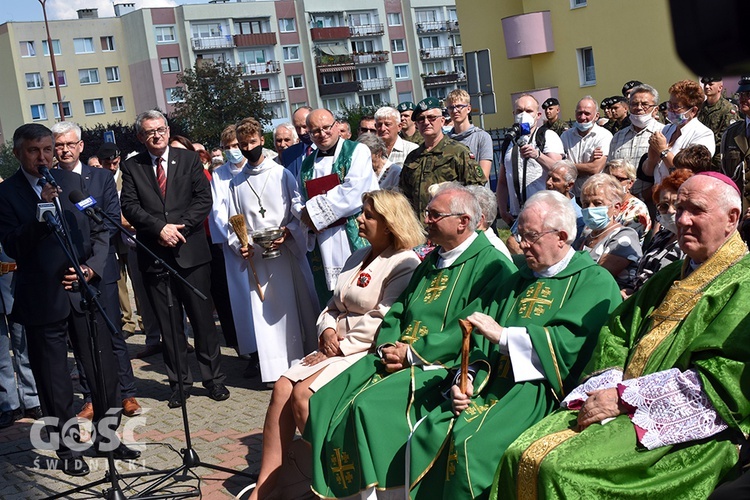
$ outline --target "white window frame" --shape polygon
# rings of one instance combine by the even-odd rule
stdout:
[[[87,99],[83,101],[85,115],[89,116],[93,115],[104,114],[105,112],[103,98],[95,98],[93,99]],[[91,106],[93,106],[93,112],[86,112],[87,103],[91,103]]]
[[[73,116],[72,111],[72,107],[69,101],[62,101],[63,107],[63,111],[65,118],[69,118]],[[52,106],[53,108],[54,118],[60,120],[59,111],[59,107],[57,101]]]
[[[58,80],[62,80],[60,83],[60,87],[64,87],[67,86],[67,78],[65,70],[58,70]],[[47,76],[49,83],[49,87],[54,88],[55,86],[55,80],[51,77],[53,77],[53,72],[48,70]]]
[[[91,85],[100,83],[98,68],[86,68],[84,69],[79,69],[79,81],[80,85]],[[84,75],[89,80],[84,82]]]
[[[165,89],[165,93],[166,101],[168,104],[172,104],[177,103],[182,101],[173,96],[174,91],[180,87],[170,87]]]
[[[570,0],[570,10],[586,7],[587,5],[587,0]]]
[[[120,75],[119,66],[112,66],[110,67],[106,67],[105,70],[107,81],[108,83],[119,82],[121,81]]]
[[[53,51],[55,56],[58,56],[62,54],[60,40],[58,39],[53,39],[52,42]],[[48,47],[47,40],[42,40],[43,54],[45,57],[50,55]]]
[[[431,9],[427,10],[415,10],[416,23],[429,23],[438,21],[438,15],[436,9]]]
[[[406,46],[405,39],[399,38],[397,39],[391,39],[391,48],[393,53],[399,53],[406,52]],[[398,47],[399,43],[397,42],[400,42],[400,47]]]
[[[36,57],[36,52],[34,44],[34,41],[20,41],[18,46],[22,46],[25,44],[26,49],[25,50],[26,54],[24,56],[24,50],[20,48],[19,49],[21,52],[21,57],[27,58],[28,57]]]
[[[383,97],[381,93],[376,93],[372,94],[359,94],[359,101],[362,106],[370,107],[374,107],[379,106],[383,103]]]
[[[224,28],[221,23],[214,22],[212,23],[196,23],[191,25],[191,33],[193,38],[213,38],[220,37],[224,35]]]
[[[374,53],[375,50],[377,50],[375,42],[372,40],[353,40],[351,43],[351,47],[353,52],[364,53]]]
[[[297,61],[301,60],[301,54],[299,45],[292,45],[290,46],[286,46],[282,47],[283,56],[283,60],[286,62],[293,61]],[[296,57],[293,57],[293,52],[297,51],[296,52]]]
[[[340,72],[335,72],[321,73],[321,83],[325,85],[332,84],[343,83],[344,81],[342,74],[342,72],[338,71]]]
[[[394,69],[395,79],[398,80],[409,79],[410,77],[409,64],[400,64],[398,65],[394,65]]]
[[[29,90],[36,89],[40,89],[44,87],[40,72],[30,72],[25,74],[26,82],[26,89]]]
[[[358,68],[356,73],[358,81],[363,81],[367,80],[376,79],[380,77],[377,66],[367,66]]]
[[[296,18],[279,18],[278,22],[279,26],[279,32],[284,33],[291,33],[297,31],[296,26]],[[289,28],[291,24],[291,29]]]
[[[31,116],[33,121],[40,121],[47,120],[46,108],[45,104],[32,104],[30,106]],[[36,108],[36,117],[34,117]]]
[[[402,12],[395,12],[393,13],[388,13],[387,16],[387,25],[390,26],[402,26],[403,24]]]
[[[162,73],[176,73],[181,71],[180,60],[179,62],[179,57],[175,56],[171,56],[169,57],[160,58],[160,62],[162,71]],[[173,61],[176,65],[176,68],[173,67]],[[165,66],[165,61],[166,63],[166,69]]]
[[[163,25],[159,26],[154,26],[154,35],[157,44],[176,43],[176,33],[174,25]],[[164,32],[172,36],[170,37],[165,37]]]
[[[592,46],[576,49],[580,87],[594,86],[597,82],[596,79],[595,62],[594,55]],[[588,55],[590,53],[591,65],[587,63]]]
[[[115,96],[110,98],[110,107],[112,113],[125,112],[124,100],[123,96]]]
[[[304,88],[304,76],[301,74],[294,75],[287,75],[287,89],[300,89]],[[299,85],[297,85],[297,81],[299,81]]]
[[[93,37],[81,37],[73,39],[74,45],[74,54],[89,54],[95,52],[93,41]],[[80,45],[83,44],[83,46]]]

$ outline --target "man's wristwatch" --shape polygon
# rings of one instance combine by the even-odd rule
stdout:
[[[666,158],[666,156],[670,153],[670,149],[665,149],[660,152],[660,158],[662,159]]]

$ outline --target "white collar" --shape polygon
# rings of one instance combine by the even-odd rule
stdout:
[[[466,240],[456,247],[450,250],[446,250],[441,247],[438,251],[439,258],[436,267],[440,269],[446,268],[453,264],[478,236],[478,233],[473,232]]]
[[[575,250],[571,247],[570,247],[565,256],[558,262],[550,266],[546,269],[538,272],[534,271],[533,273],[535,277],[544,277],[546,278],[555,276],[564,270],[565,270],[575,254]]]

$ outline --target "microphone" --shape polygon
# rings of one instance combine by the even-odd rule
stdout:
[[[515,123],[507,129],[506,128],[505,138],[511,140],[519,147],[526,145],[529,141],[529,136],[531,132],[531,128],[529,124],[525,123]]]
[[[75,206],[78,210],[83,212],[98,224],[102,224],[103,220],[97,212],[102,210],[96,206],[96,200],[91,196],[86,197],[81,191],[73,190],[69,195],[69,199]]]
[[[48,167],[44,166],[38,166],[38,170],[39,174],[41,174],[45,181],[52,185],[53,187],[57,188],[59,187],[56,181],[49,171]]]
[[[62,232],[62,228],[59,221],[56,216],[57,212],[55,204],[46,202],[37,204],[36,218],[40,222],[46,222],[51,228],[57,232]]]

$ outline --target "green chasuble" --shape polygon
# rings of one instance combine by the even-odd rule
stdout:
[[[597,334],[615,308],[622,302],[619,288],[612,275],[593,261],[587,252],[576,252],[564,270],[553,277],[536,277],[522,260],[507,293],[498,297],[497,310],[491,313],[500,325],[506,327],[525,327],[541,362],[546,379],[515,383],[510,357],[500,353],[499,347],[480,336],[481,343],[473,353],[472,366],[480,368],[474,381],[475,393],[471,406],[456,418],[452,412],[450,400],[446,400],[417,427],[411,439],[410,456],[411,498],[438,499],[488,498],[496,468],[507,446],[524,431],[550,413],[571,389],[575,387],[596,343]]]
[[[457,320],[477,311],[487,311],[493,299],[513,274],[515,266],[491,245],[483,233],[478,235],[452,265],[442,269],[437,268],[438,250],[431,252],[415,271],[409,285],[384,318],[377,339],[378,345],[400,341],[410,344],[414,355],[430,367],[413,366],[388,375],[376,354],[367,355],[314,394],[310,401],[310,415],[304,435],[313,448],[313,490],[322,497],[346,497],[373,486],[379,489],[403,486],[405,482],[405,445],[414,423],[443,400],[438,387],[446,377],[449,368],[460,362],[462,336]]]
[[[711,258],[685,277],[688,264],[681,262],[671,264],[651,278],[645,286],[615,312],[601,332],[591,362],[583,372],[592,374],[613,368],[623,370],[626,379],[676,368],[682,371],[691,369],[697,372],[705,395],[729,428],[710,438],[647,449],[638,443],[633,423],[627,415],[621,415],[604,425],[594,424],[579,433],[576,425],[577,411],[559,410],[526,431],[509,447],[500,464],[493,487],[493,497],[503,499],[567,498],[694,499],[706,498],[719,482],[735,478],[738,453],[734,438],[750,431],[750,402],[742,390],[750,387],[750,371],[746,369],[750,358],[750,262],[745,245],[736,233]]]

